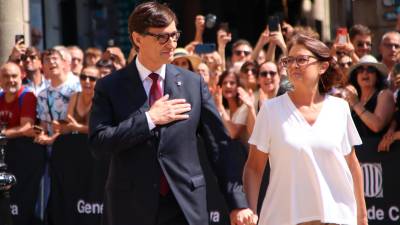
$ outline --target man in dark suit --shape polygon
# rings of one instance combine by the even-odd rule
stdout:
[[[242,187],[240,168],[230,160],[231,153],[228,147],[230,140],[224,128],[207,87],[200,76],[170,64],[180,33],[176,29],[176,16],[167,6],[154,2],[147,2],[136,7],[130,16],[128,22],[130,37],[138,53],[136,58],[124,68],[98,81],[95,90],[89,126],[89,139],[95,154],[111,154],[110,170],[106,186],[104,213],[104,224],[115,225],[135,224],[140,225],[201,225],[210,224],[207,210],[205,177],[199,159],[196,135],[201,135],[204,140],[211,163],[231,213],[230,214],[231,224],[255,224],[256,217],[249,208]]]

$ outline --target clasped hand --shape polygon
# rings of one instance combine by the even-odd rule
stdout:
[[[250,209],[249,208],[245,208],[243,209],[234,209],[230,214],[231,225],[256,225],[258,220],[258,216]]]
[[[175,99],[169,100],[169,95],[167,94],[156,101],[151,107],[148,113],[151,119],[155,125],[162,125],[170,123],[174,121],[188,119],[189,115],[184,113],[191,111],[191,106],[188,102],[187,104],[185,99]]]

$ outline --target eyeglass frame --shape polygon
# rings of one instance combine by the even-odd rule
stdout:
[[[346,64],[349,68],[353,63],[352,61],[347,61],[349,62],[343,62],[345,63],[339,62],[338,61],[338,65],[342,68],[345,68]]]
[[[259,75],[257,76],[266,77],[269,75],[270,75],[272,79],[274,77],[279,74],[278,73],[277,71],[264,70],[266,71],[261,71],[257,74]]]
[[[242,54],[243,52],[245,56],[247,56],[251,54],[251,51],[243,50],[233,50],[233,53],[237,56],[241,56]]]
[[[163,33],[157,34],[150,32],[146,31],[141,34],[144,35],[148,35],[156,38],[158,42],[162,45],[167,43],[171,38],[174,38],[173,40],[176,42],[179,40],[180,36],[182,33],[182,32],[178,30],[170,33]],[[165,35],[169,36],[164,40],[166,41],[160,41],[161,37],[162,39],[164,35]],[[175,38],[173,36],[177,36]]]
[[[28,58],[32,61],[36,59],[39,59],[39,56],[35,55],[28,55],[24,54],[20,56],[20,60],[23,61],[27,61]]]
[[[356,46],[360,48],[366,46],[369,48],[372,48],[372,42],[370,42],[364,41],[366,42],[362,41],[360,41],[356,43]]]
[[[378,69],[373,66],[369,66],[371,65],[367,66],[360,66],[355,69],[356,74],[363,73],[363,72],[372,73],[378,73]]]
[[[92,76],[81,73],[79,77],[80,80],[82,81],[86,81],[88,78],[90,82],[95,82],[100,78]]]
[[[315,56],[309,55],[300,55],[296,56],[289,56],[281,58],[280,63],[280,64],[283,68],[287,68],[292,64],[295,62],[297,63],[295,64],[299,67],[305,66],[309,64],[309,59],[312,58],[316,59],[318,60],[314,62],[318,62],[319,60],[319,58]],[[298,61],[301,57],[305,57],[307,58],[305,63],[303,64],[299,64]],[[293,60],[291,63],[287,62],[285,66],[285,61],[290,59],[294,59]]]

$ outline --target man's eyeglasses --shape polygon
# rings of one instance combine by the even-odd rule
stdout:
[[[362,67],[359,67],[356,69],[356,73],[365,73],[363,72],[372,73],[377,73],[377,69],[376,68],[371,66],[366,67],[360,66]]]
[[[358,46],[360,48],[365,46],[369,48],[373,47],[372,46],[372,43],[370,42],[357,42],[356,46],[357,44],[357,48]]]
[[[28,58],[32,61],[38,58],[36,55],[21,55],[20,59],[23,61],[27,61],[28,59]]]
[[[246,56],[250,55],[252,53],[250,51],[242,50],[234,50],[233,53],[238,56],[242,55],[243,54]]]
[[[260,73],[259,71],[259,76],[263,77],[267,77],[269,74],[272,78],[273,77],[278,74],[277,73],[276,71],[261,71]]]
[[[94,82],[98,80],[98,78],[93,76],[90,76],[85,74],[81,74],[80,76],[80,80],[85,81],[86,81],[88,78],[90,82]]]
[[[338,65],[342,68],[350,67],[352,64],[352,62],[351,61],[347,62],[343,62],[345,63],[339,62]]]
[[[390,49],[394,49],[393,48],[397,50],[398,49],[400,48],[400,45],[398,44],[385,43],[383,44],[386,48]]]
[[[160,44],[164,44],[168,42],[170,38],[172,38],[174,42],[178,41],[179,37],[180,37],[181,33],[180,31],[174,31],[176,32],[167,33],[163,33],[157,34],[149,32],[144,32],[143,35],[149,35],[155,37]]]
[[[283,57],[280,62],[282,66],[286,68],[290,66],[291,65],[296,62],[296,65],[300,67],[300,66],[304,66],[308,64],[310,59],[311,58],[318,59],[317,57],[309,55],[299,55],[295,57],[293,56]]]

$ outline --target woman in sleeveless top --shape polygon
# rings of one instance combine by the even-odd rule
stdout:
[[[397,69],[399,64],[395,64],[397,65],[393,67],[391,74],[393,81],[396,99],[396,111],[392,120],[390,126],[388,130],[380,142],[378,148],[379,151],[390,151],[392,144],[396,141],[400,141],[400,78],[400,71]]]
[[[369,138],[377,137],[381,138],[385,133],[392,118],[395,109],[393,93],[387,88],[386,76],[388,72],[386,67],[384,64],[380,63],[371,55],[364,55],[356,65],[352,66],[349,70],[350,78],[349,83],[351,84],[347,88],[346,99],[349,103],[352,109],[352,116],[363,142]]]
[[[66,132],[71,132],[88,133],[88,129],[89,113],[91,108],[93,95],[94,95],[94,89],[96,82],[100,77],[100,73],[98,69],[94,66],[90,66],[83,69],[80,75],[80,80],[82,91],[72,95],[68,107],[68,113],[67,115],[68,123],[67,127],[68,131]]]

